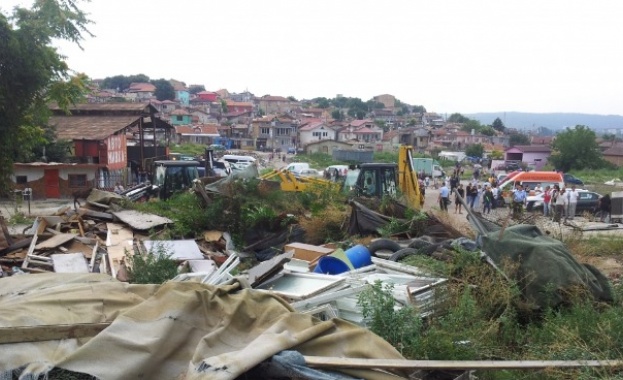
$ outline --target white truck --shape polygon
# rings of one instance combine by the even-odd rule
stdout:
[[[427,176],[433,178],[437,178],[446,176],[443,169],[438,162],[431,158],[413,158],[413,163],[414,169],[418,175],[423,172]]]

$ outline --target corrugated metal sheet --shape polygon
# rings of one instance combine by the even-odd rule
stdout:
[[[58,139],[62,139],[75,140],[79,139],[94,140],[102,140],[127,127],[133,123],[138,121],[140,118],[134,115],[126,116],[54,116],[50,118],[49,124],[56,126],[57,135]]]

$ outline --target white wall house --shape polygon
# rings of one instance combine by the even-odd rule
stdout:
[[[327,126],[322,122],[313,122],[300,127],[299,130],[299,137],[300,145],[303,147],[310,143],[325,140],[336,140],[336,131],[335,131]]]

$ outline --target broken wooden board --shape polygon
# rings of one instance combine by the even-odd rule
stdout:
[[[274,274],[280,271],[283,267],[285,263],[289,261],[292,257],[294,253],[293,251],[289,251],[282,254],[277,255],[271,259],[260,263],[249,270],[248,275],[249,282],[251,286],[255,286],[259,284],[264,280]]]
[[[202,260],[204,257],[197,244],[194,240],[147,240],[143,242],[146,249],[149,253],[153,254],[161,252],[167,255],[170,255],[170,258],[174,260]]]
[[[74,239],[71,243],[66,246],[68,252],[76,253],[79,252],[83,254],[85,258],[90,259],[92,255],[93,249],[93,247],[85,244],[78,240]]]
[[[55,254],[51,255],[52,260],[55,273],[89,273],[89,269],[85,258],[82,253],[69,253],[65,254]]]
[[[133,228],[133,229],[145,231],[160,226],[173,223],[173,221],[167,218],[152,214],[144,213],[138,211],[132,210],[124,210],[111,213],[120,220]]]
[[[113,221],[115,219],[114,218],[113,214],[104,212],[99,212],[88,209],[82,208],[80,208],[79,212],[80,216],[86,216],[92,218],[105,220],[109,221]]]
[[[106,223],[108,231],[106,242],[107,252],[110,262],[111,275],[115,278],[122,261],[124,260],[126,251],[133,253],[133,231],[119,224],[113,223]]]
[[[38,244],[34,248],[35,250],[39,250],[52,249],[60,246],[74,239],[78,235],[74,234],[70,234],[62,233],[61,234],[55,235],[48,239]]]

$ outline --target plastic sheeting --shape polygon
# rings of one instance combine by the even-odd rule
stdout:
[[[368,358],[402,359],[402,357],[391,345],[369,331],[338,319],[322,322],[308,315],[294,313],[289,305],[278,297],[265,292],[247,289],[241,290],[239,284],[216,287],[192,282],[169,282],[162,285],[129,285],[99,274],[42,274],[17,276],[0,280],[0,327],[31,326],[110,322],[109,326],[92,338],[84,337],[40,342],[9,343],[0,345],[0,374],[15,371],[25,378],[44,375],[55,367],[91,375],[101,379],[234,379],[284,350],[293,349],[305,355]],[[406,377],[405,373],[390,374],[373,370],[341,371],[365,379],[382,379]]]

